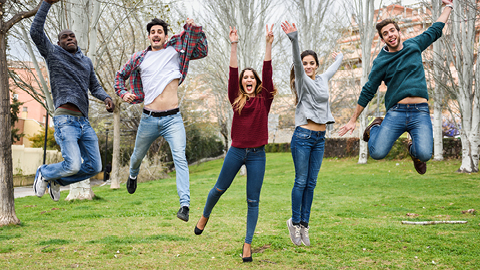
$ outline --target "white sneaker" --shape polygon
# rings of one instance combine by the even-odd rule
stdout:
[[[302,225],[300,225],[300,229],[301,239],[302,243],[306,246],[310,246],[309,233],[309,226],[306,227]]]
[[[288,221],[287,219],[287,226],[289,230],[290,240],[291,238],[292,243],[298,246],[301,245],[301,230],[300,225],[293,225],[291,217]]]
[[[59,201],[60,197],[60,185],[58,184],[54,181],[50,181],[49,184],[49,192],[51,199],[55,201]]]
[[[45,193],[46,189],[48,185],[48,181],[47,183],[43,177],[42,177],[40,169],[41,166],[39,166],[36,172],[35,179],[33,184],[33,188],[34,192],[37,197],[42,197]]]

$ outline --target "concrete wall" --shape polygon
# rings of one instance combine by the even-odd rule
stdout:
[[[13,174],[16,175],[34,175],[37,169],[43,162],[43,148],[27,148],[23,145],[12,145]],[[55,150],[47,150],[46,164],[50,164],[59,162],[63,160],[63,158],[60,151]]]

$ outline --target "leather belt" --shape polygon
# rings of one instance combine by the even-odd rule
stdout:
[[[157,112],[146,110],[144,107],[143,112],[144,113],[154,117],[159,117],[171,115],[175,114],[179,112],[179,108],[177,108],[169,110],[158,112]]]

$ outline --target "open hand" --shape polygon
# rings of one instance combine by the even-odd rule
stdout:
[[[274,39],[274,35],[272,29],[274,24],[271,25],[270,30],[268,28],[268,23],[266,26],[266,42],[270,44],[272,44]]]
[[[337,59],[335,58],[339,55],[337,54],[340,54],[340,52],[332,52],[332,54],[331,54],[333,59]]]
[[[349,130],[351,135],[352,134],[356,126],[356,122],[351,120],[346,124],[346,125],[340,128],[339,133],[338,131],[339,136],[342,136],[345,135]]]
[[[233,30],[231,26],[229,27],[230,29],[229,35],[230,41],[231,43],[236,42],[238,42],[238,37],[237,30],[234,26]]]
[[[297,31],[297,29],[295,23],[292,24],[292,25],[287,21],[283,22],[282,22],[281,26],[284,32],[287,34]]]

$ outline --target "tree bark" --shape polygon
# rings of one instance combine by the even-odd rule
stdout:
[[[433,160],[438,161],[443,160],[443,135],[442,126],[443,96],[444,96],[442,87],[440,83],[442,76],[441,67],[443,61],[441,57],[442,49],[441,51],[442,43],[439,41],[433,43],[433,65],[435,82],[433,99],[434,105],[433,137],[434,139],[434,156]],[[434,19],[438,18],[440,11],[440,2],[436,0],[432,0],[433,14]]]
[[[0,127],[0,135],[3,139],[0,142],[0,222],[0,226],[14,224],[19,224],[20,220],[16,216],[14,202],[13,173],[11,141],[10,108],[10,96],[8,76],[8,66],[6,56],[6,42],[7,38],[5,32],[1,31],[0,34]],[[3,24],[3,20],[0,21]]]
[[[120,129],[121,125],[120,120],[120,113],[121,105],[122,101],[118,98],[114,96],[115,104],[115,109],[113,113],[113,144],[112,165],[111,180],[110,189],[120,189],[120,180],[119,176],[120,166]]]
[[[35,15],[41,3],[34,9],[27,11],[17,13],[6,22],[4,16],[5,12],[4,7],[6,0],[1,0],[0,3],[0,128],[0,136],[3,138],[0,142],[0,226],[20,223],[20,221],[16,216],[14,201],[13,174],[11,139],[10,108],[10,98],[7,56],[7,34],[10,28],[18,22],[24,19]]]

